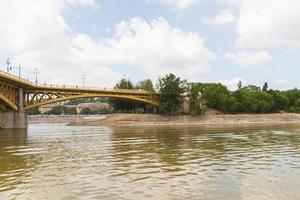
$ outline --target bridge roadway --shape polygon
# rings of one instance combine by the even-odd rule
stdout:
[[[5,72],[0,71],[0,128],[27,128],[27,116],[26,111],[40,106],[63,101],[80,98],[103,97],[124,99],[152,105],[158,105],[158,94],[151,95],[148,91],[137,89],[115,89],[91,87],[85,87],[64,85],[46,84],[37,84],[27,80]]]

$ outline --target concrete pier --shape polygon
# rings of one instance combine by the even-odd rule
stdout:
[[[25,111],[11,111],[9,112],[0,112],[0,128],[3,129],[26,129],[28,126],[28,119],[27,115]]]
[[[26,112],[24,108],[24,92],[22,88],[19,88],[18,91],[18,111],[1,111],[0,114],[0,129],[26,129],[28,126],[28,117]]]

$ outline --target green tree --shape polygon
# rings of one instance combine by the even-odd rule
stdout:
[[[76,109],[74,108],[70,108],[63,106],[57,106],[53,108],[51,108],[53,109],[48,112],[47,113],[47,114],[54,115],[64,115],[62,114],[69,115],[73,115],[77,114],[76,111]]]
[[[126,100],[116,99],[111,99],[109,102],[115,111],[128,112],[134,112],[134,111],[140,104],[130,101]],[[115,85],[114,89],[134,89],[134,86],[132,82],[128,79],[123,78]]]
[[[255,86],[249,86],[242,88],[239,92],[239,98],[238,100],[240,104],[240,111],[246,113],[267,113],[272,111],[273,105],[274,104],[272,96],[266,92],[262,91],[259,87]]]
[[[202,84],[200,83],[190,83],[189,86],[189,108],[190,114],[195,115],[204,114],[205,105],[205,101],[202,97]]]
[[[285,92],[280,91],[276,90],[269,90],[268,92],[271,96],[272,94],[273,104],[273,109],[271,110],[276,111],[281,111],[286,110],[289,106],[289,99]]]
[[[141,80],[136,86],[137,89],[142,89],[148,91],[151,98],[154,99],[156,98],[155,90],[152,82],[150,79],[144,79],[146,80]],[[156,111],[155,110],[155,107],[151,105],[140,104],[138,109],[136,110],[138,113],[141,112],[141,108],[143,108],[147,113],[152,112]]]
[[[242,81],[240,79],[237,85],[238,89],[238,90],[242,89],[243,85],[242,87]]]
[[[268,90],[268,83],[266,81],[263,86],[263,87],[262,91],[267,92]]]
[[[37,115],[41,114],[41,113],[38,108],[34,108],[32,109],[31,109],[27,112],[29,116],[30,115]]]
[[[97,113],[93,111],[89,108],[87,107],[86,107],[87,108],[83,108],[79,113],[81,115],[92,115]]]
[[[232,94],[227,88],[227,87],[219,83],[219,84],[212,83],[210,84],[204,84],[203,93],[203,97],[206,101],[208,107],[217,109],[225,113],[234,113],[238,112],[239,108],[239,104],[235,97]]]
[[[185,90],[186,85],[186,81],[182,81],[179,77],[177,77],[173,74],[168,74],[161,78],[159,79],[159,83],[158,83],[160,94],[160,98],[159,111],[163,114],[169,114],[173,115],[179,112],[179,111],[182,106],[183,100],[183,96],[182,96]]]

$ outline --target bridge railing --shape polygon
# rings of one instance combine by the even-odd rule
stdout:
[[[85,90],[89,90],[106,91],[114,91],[125,92],[132,93],[133,91],[139,93],[143,94],[145,93],[149,93],[145,90],[141,89],[117,89],[106,87],[96,87],[84,86],[72,85],[68,85],[50,84],[45,84],[47,83],[42,84],[38,83],[39,84],[32,83],[34,86],[42,88],[47,88],[64,89],[72,89]]]
[[[69,89],[88,90],[107,91],[115,91],[127,93],[131,93],[133,92],[142,94],[149,93],[145,90],[139,89],[118,89],[103,87],[90,87],[86,86],[70,85],[49,84],[45,83],[43,84],[39,83],[35,83],[26,79],[22,78],[17,76],[0,70],[0,76],[28,85],[32,87],[45,88],[64,89]]]
[[[16,81],[24,83],[28,85],[32,85],[34,83],[28,80],[17,76],[3,71],[1,70],[0,69],[0,74],[1,76],[9,79],[16,80]]]

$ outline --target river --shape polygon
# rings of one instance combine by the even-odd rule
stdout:
[[[57,123],[30,124],[28,131],[14,130],[0,131],[0,199],[7,200],[14,199],[19,200],[65,200],[98,199],[102,200],[111,199],[161,199],[165,200],[198,199],[262,200],[269,199],[292,200],[300,199],[300,126],[290,126],[270,128],[245,128],[235,129],[229,128],[171,127],[74,127]]]

